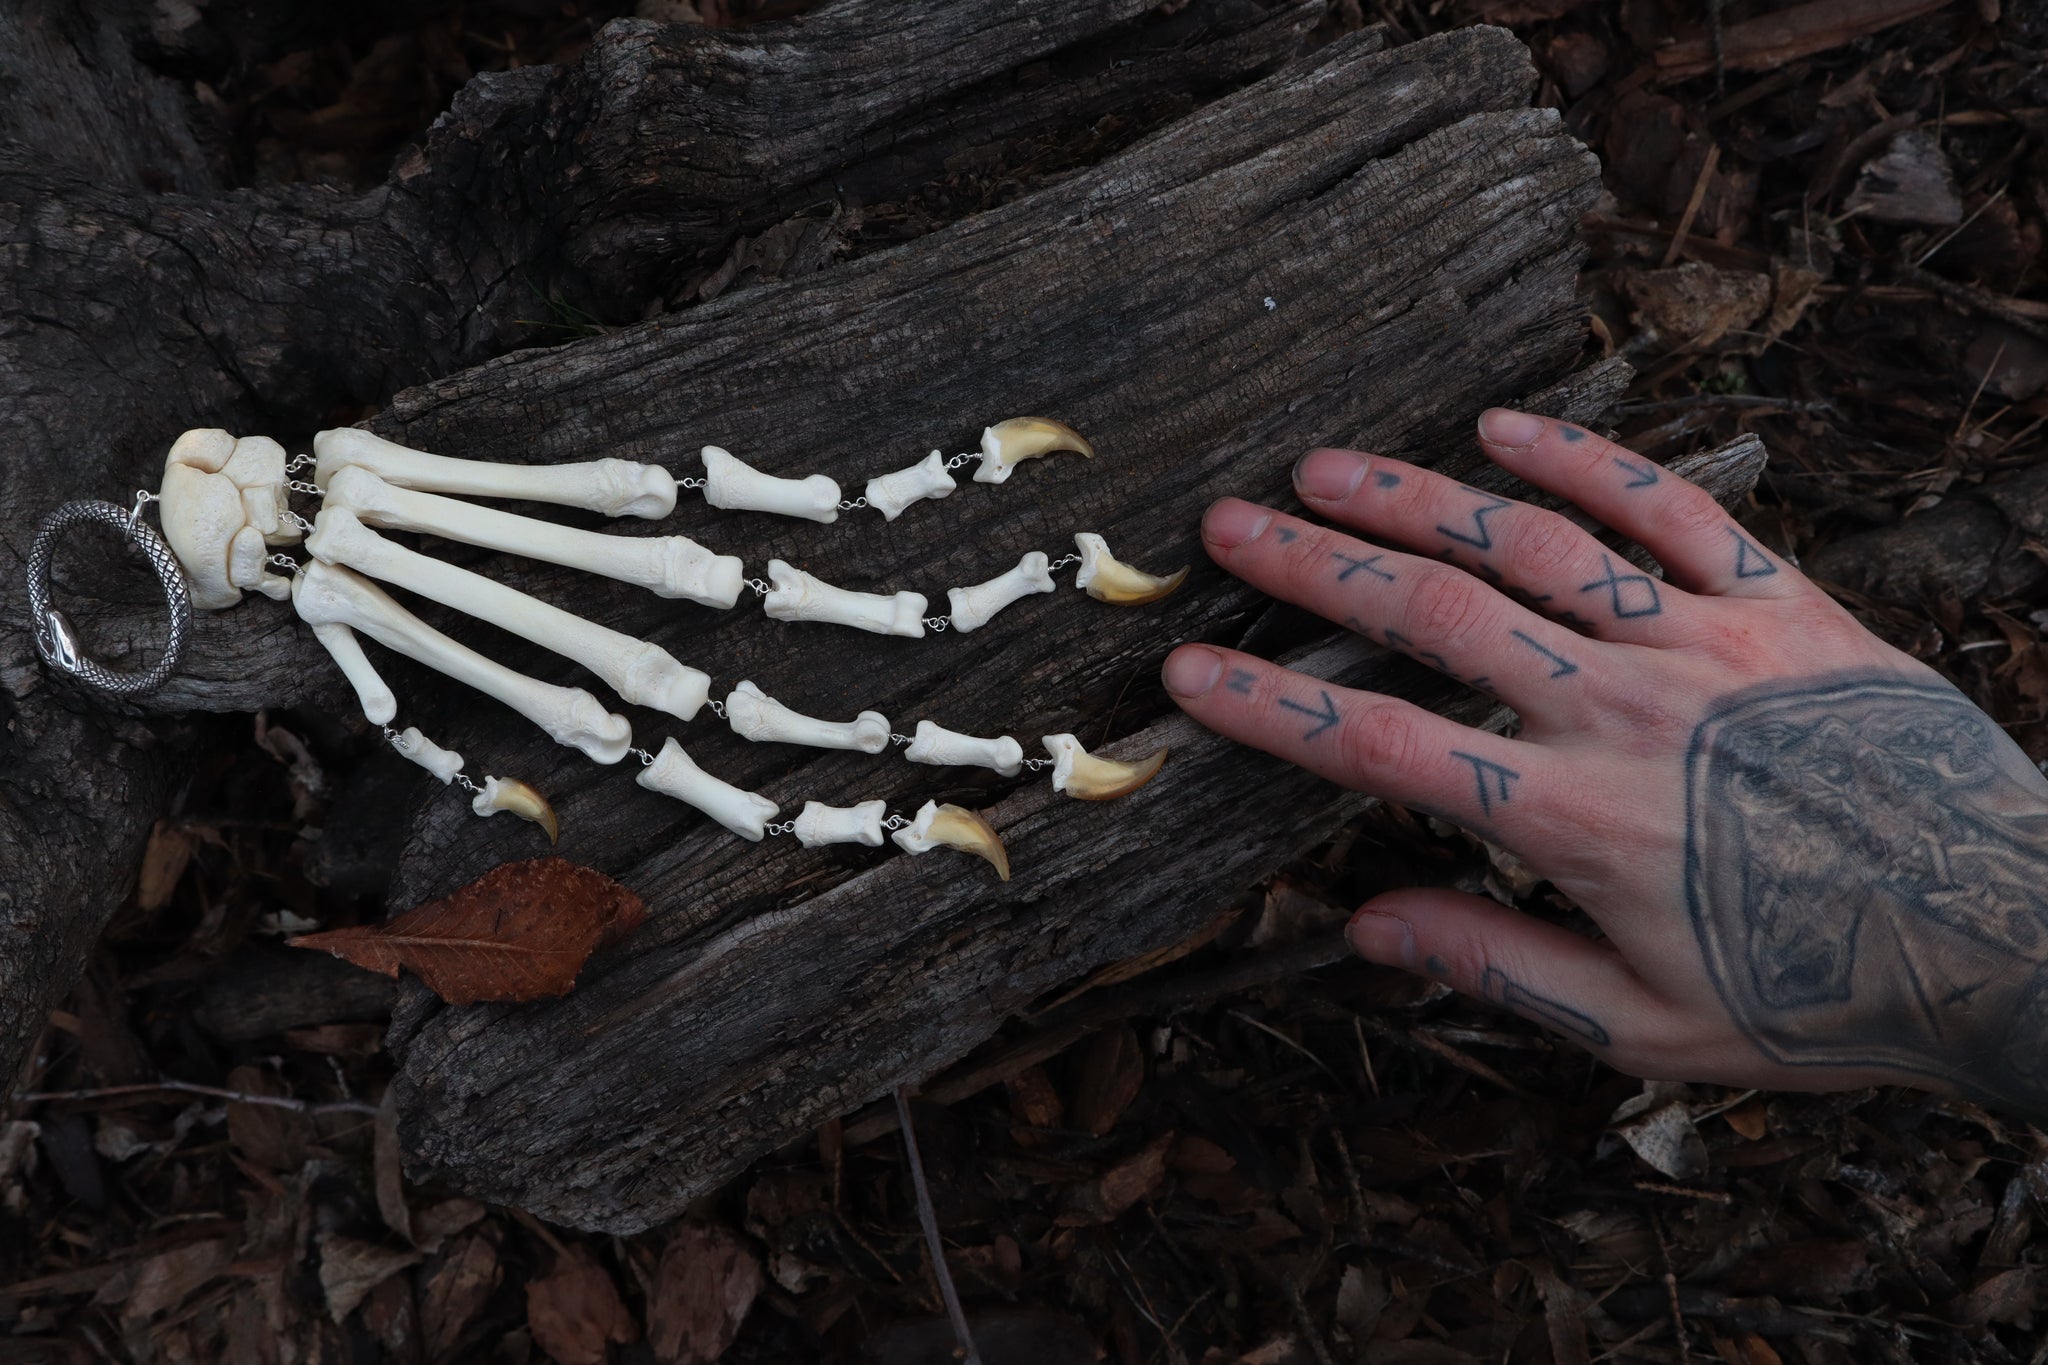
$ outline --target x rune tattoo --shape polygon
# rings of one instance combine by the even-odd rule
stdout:
[[[2048,1112],[2048,804],[2040,772],[1988,718],[1946,685],[1867,675],[1820,686],[1758,688],[1723,701],[1696,730],[1687,756],[1685,885],[1690,916],[1713,983],[1739,1027],[1772,1060],[1795,1066],[1873,1068],[1947,1081],[1971,1097],[2038,1116]]]

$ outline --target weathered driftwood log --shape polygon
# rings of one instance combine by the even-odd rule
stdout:
[[[1174,640],[1243,638],[1265,614],[1260,599],[1204,562],[1195,533],[1201,507],[1224,492],[1284,499],[1292,459],[1321,440],[1431,457],[1471,474],[1470,421],[1484,404],[1531,392],[1569,366],[1585,333],[1575,298],[1574,222],[1597,189],[1596,166],[1548,111],[1529,110],[1527,55],[1503,32],[1471,29],[1376,55],[1344,42],[1192,115],[1109,162],[913,245],[602,339],[517,355],[401,395],[372,428],[409,444],[466,455],[556,461],[604,453],[689,467],[696,446],[719,443],[774,474],[827,473],[848,487],[936,446],[965,450],[984,420],[1029,411],[1056,415],[1090,434],[1098,458],[1032,464],[1000,489],[971,484],[890,524],[852,514],[824,527],[683,505],[678,529],[757,564],[773,553],[849,587],[931,591],[988,577],[1029,547],[1058,552],[1073,531],[1091,530],[1153,569],[1201,561],[1183,592],[1147,609],[1113,610],[1067,591],[1029,598],[973,635],[895,641],[689,608],[535,569],[508,570],[540,595],[597,604],[599,616],[727,679],[745,678],[810,715],[879,709],[901,729],[927,716],[959,730],[1177,746],[1162,779],[1120,804],[1068,803],[1039,784],[943,773],[865,756],[778,750],[695,725],[682,734],[705,767],[781,802],[942,799],[991,808],[1016,870],[1007,886],[933,858],[746,844],[609,771],[555,755],[483,707],[445,707],[419,724],[498,771],[519,770],[556,800],[566,856],[606,867],[648,898],[655,920],[591,966],[573,995],[542,1006],[441,1010],[415,997],[395,1025],[403,1135],[413,1172],[581,1226],[626,1230],[666,1218],[749,1159],[903,1080],[928,1074],[993,1032],[1007,1013],[1093,966],[1171,940],[1357,807],[1355,796],[1197,733],[1170,716],[1155,669]],[[393,893],[401,904],[448,890],[531,843],[441,803],[426,808]],[[1325,650],[1311,664],[1400,689],[1433,687],[1404,664]],[[676,728],[639,716],[645,737]]]
[[[17,586],[37,518],[57,502],[154,486],[168,441],[188,425],[297,437],[387,399],[393,390],[538,339],[524,320],[563,314],[637,320],[717,264],[738,240],[821,200],[849,205],[914,199],[958,157],[1001,176],[1056,146],[1129,137],[1282,61],[1321,9],[1313,0],[1200,0],[1167,17],[1142,0],[1015,0],[995,19],[979,7],[844,0],[802,21],[735,34],[631,22],[606,29],[580,64],[479,78],[379,190],[358,197],[310,186],[221,194],[185,110],[190,93],[135,60],[154,10],[110,6],[0,11],[0,122],[0,482],[0,581]],[[183,756],[177,724],[126,722],[54,685],[34,663],[19,587],[0,592],[0,1075],[10,1074],[121,896]],[[154,715],[308,702],[345,707],[346,690],[290,617],[270,609],[203,620],[186,675],[147,705]],[[99,657],[119,667],[162,638],[146,592],[108,583],[85,551],[65,564],[67,605]],[[171,19],[238,23],[221,9]],[[233,36],[187,29],[187,46]]]

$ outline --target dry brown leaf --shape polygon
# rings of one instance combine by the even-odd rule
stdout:
[[[621,1297],[613,1277],[587,1248],[579,1244],[566,1246],[548,1273],[526,1285],[527,1320],[535,1342],[561,1365],[606,1365],[610,1344],[626,1345],[638,1339],[638,1328]]]
[[[1177,1135],[1169,1131],[1156,1137],[1135,1153],[1110,1168],[1096,1181],[1072,1191],[1067,1200],[1067,1208],[1055,1219],[1060,1226],[1091,1226],[1109,1222],[1144,1198],[1157,1191],[1164,1181],[1166,1155]]]
[[[409,1242],[419,1244],[413,1232],[410,1210],[405,1198],[396,1108],[396,1086],[387,1086],[374,1120],[372,1149],[374,1194],[380,1215],[389,1229]]]
[[[711,1365],[729,1348],[763,1284],[761,1265],[749,1245],[723,1226],[685,1223],[678,1228],[663,1252],[649,1296],[647,1338],[657,1360],[664,1365]]]
[[[276,1106],[231,1102],[227,1105],[227,1128],[231,1145],[254,1163],[278,1172],[296,1171],[304,1165],[314,1132],[309,1115]],[[269,1071],[250,1064],[233,1068],[226,1077],[226,1088],[245,1094],[284,1097],[290,1088]]]
[[[1764,71],[1827,50],[1943,7],[1950,0],[1813,0],[1725,27],[1718,42],[1718,59],[1726,71]],[[1652,53],[1660,80],[1669,82],[1711,73],[1716,69],[1717,47],[1713,38],[1703,36],[1663,46]]]
[[[422,1256],[416,1251],[398,1251],[369,1242],[336,1234],[329,1234],[322,1239],[319,1277],[332,1322],[340,1323],[378,1286],[399,1272],[419,1262]]]
[[[428,1360],[447,1360],[484,1307],[502,1275],[496,1248],[486,1232],[470,1235],[451,1248],[442,1263],[428,1277],[421,1291],[421,1330]]]
[[[138,876],[136,895],[138,908],[144,911],[156,911],[167,905],[200,841],[187,829],[159,820],[153,827],[145,848]]]
[[[1049,1130],[1060,1128],[1064,1121],[1064,1104],[1043,1065],[1032,1065],[1005,1082],[1011,1113],[1019,1124],[1011,1129],[1012,1139],[1024,1147],[1043,1146],[1053,1139]]]
[[[1134,1028],[1125,1022],[1103,1028],[1087,1043],[1082,1052],[1071,1120],[1073,1127],[1098,1137],[1108,1134],[1135,1098],[1144,1083],[1145,1069],[1142,1045]]]
[[[554,856],[504,864],[443,900],[426,904],[383,924],[328,931],[291,939],[291,946],[323,949],[358,966],[396,978],[401,967],[414,973],[441,998],[455,1005],[486,1001],[527,1001],[566,994],[590,954],[641,924],[647,916],[643,902],[629,890],[603,874]]]
[[[122,1318],[132,1321],[146,1319],[181,1304],[192,1294],[226,1270],[231,1260],[230,1244],[225,1240],[210,1240],[193,1243],[157,1254],[141,1265],[121,1311]]]

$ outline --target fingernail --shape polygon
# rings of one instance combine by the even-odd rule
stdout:
[[[1258,537],[1272,521],[1272,512],[1253,504],[1235,499],[1225,499],[1211,506],[1205,520],[1204,531],[1210,541],[1222,548],[1234,548]]]
[[[1494,408],[1484,412],[1479,419],[1478,427],[1481,438],[1491,444],[1511,448],[1531,445],[1543,434],[1544,420],[1534,415],[1514,410]]]
[[[1211,690],[1221,675],[1223,667],[1222,658],[1213,650],[1195,646],[1181,648],[1169,656],[1163,668],[1163,680],[1168,690],[1177,696],[1189,699],[1201,697]]]
[[[1412,927],[1403,919],[1369,908],[1362,908],[1351,918],[1345,934],[1354,952],[1368,960],[1415,971],[1417,951]]]
[[[1305,499],[1323,502],[1337,502],[1348,498],[1359,486],[1366,471],[1366,461],[1349,452],[1324,449],[1311,452],[1297,464],[1294,476],[1296,487]]]

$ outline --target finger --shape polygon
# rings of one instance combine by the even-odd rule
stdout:
[[[1186,645],[1170,654],[1162,670],[1166,688],[1192,717],[1214,731],[1314,771],[1332,781],[1439,815],[1515,849],[1556,822],[1540,818],[1560,790],[1563,761],[1541,746],[1513,741],[1459,725],[1405,701],[1331,685],[1236,651],[1202,645]]]
[[[1365,959],[1444,981],[1457,990],[1511,1010],[1603,1056],[1660,1033],[1664,1009],[1611,945],[1590,940],[1482,897],[1443,889],[1419,888],[1390,892],[1365,903],[1346,928],[1352,949]]]
[[[1608,659],[1601,646],[1515,603],[1461,569],[1416,556],[1381,549],[1308,522],[1240,500],[1227,499],[1212,505],[1203,521],[1203,538],[1210,555],[1227,570],[1271,595],[1303,607],[1405,653],[1448,676],[1509,702],[1529,721],[1542,725],[1565,722],[1583,711],[1587,682]]]
[[[1505,409],[1490,409],[1479,418],[1479,440],[1491,459],[1528,482],[1567,498],[1603,524],[1642,545],[1664,567],[1672,582],[1698,594],[1788,598],[1806,590],[1804,577],[1749,536],[1706,490],[1610,441],[1572,424]]]
[[[1656,645],[1672,639],[1691,598],[1641,572],[1560,514],[1493,495],[1404,462],[1352,451],[1314,450],[1296,466],[1296,489],[1309,508],[1377,537],[1408,545],[1459,567],[1548,616],[1605,640]]]

